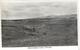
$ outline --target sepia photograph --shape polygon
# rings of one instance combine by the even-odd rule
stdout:
[[[33,2],[29,1],[26,0],[26,2],[23,0],[23,2],[6,2],[2,8],[1,11],[2,12],[1,15],[1,20],[2,34],[1,32],[2,38],[2,47],[27,47],[42,46],[78,46],[78,38],[77,23],[77,2],[73,0],[60,0],[62,1],[58,0],[54,0],[46,1],[47,0],[41,1],[37,1],[37,0]]]

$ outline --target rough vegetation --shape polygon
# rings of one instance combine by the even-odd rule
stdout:
[[[39,18],[29,19],[15,20],[2,20],[2,46],[5,47],[21,47],[28,46],[26,47],[31,46],[64,46],[69,45],[67,46],[73,45],[77,45],[77,17],[76,19],[77,15],[75,14],[71,14],[73,15],[64,15],[59,17],[51,18]]]

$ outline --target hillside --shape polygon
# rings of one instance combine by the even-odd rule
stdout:
[[[69,46],[73,45],[77,45],[77,17],[76,19],[77,15],[73,14],[74,15],[64,15],[59,17],[51,18],[39,18],[27,19],[13,20],[2,20],[2,36],[3,44],[2,42],[3,47],[17,47],[32,46],[64,46],[68,45]]]

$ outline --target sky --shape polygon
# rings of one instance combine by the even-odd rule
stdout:
[[[3,12],[6,12],[1,14],[7,14],[2,16],[2,19],[25,19],[26,18],[27,19],[27,18],[33,18],[34,17],[36,18],[36,17],[41,17],[41,16],[49,16],[49,15],[63,15],[63,14],[71,14],[71,13],[76,13],[76,9],[77,8],[75,3],[76,3],[76,0],[6,0],[6,1],[4,1],[2,10]],[[48,2],[48,3],[44,3],[42,4],[42,3],[39,4],[36,4],[36,3],[38,3],[38,2]],[[52,1],[56,3],[52,3],[52,4],[50,3],[49,2],[52,2]],[[58,2],[61,2],[61,3],[58,3]],[[23,2],[25,2],[24,4]],[[35,3],[35,2],[37,2]],[[22,2],[21,2],[22,1]],[[35,3],[35,4],[34,4]],[[48,5],[48,6],[47,6]]]
[[[6,5],[10,3],[8,2],[12,3],[11,2],[13,3],[20,2],[26,2],[24,3],[31,2],[77,2],[77,0],[1,0],[3,5]]]
[[[49,2],[56,1],[67,2],[76,2],[76,0],[2,0],[6,2],[6,1],[9,2],[21,1],[33,2],[37,2],[42,1],[42,2],[45,1],[49,1],[47,2],[51,1]]]

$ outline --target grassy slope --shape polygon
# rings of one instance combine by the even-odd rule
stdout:
[[[61,46],[66,45],[77,45],[77,22],[76,15],[74,14],[72,15],[66,15],[61,17],[60,19],[60,17],[56,18],[58,17],[54,18],[40,18],[30,19],[16,20],[2,20],[2,34],[3,44],[2,42],[4,48],[5,47],[10,47],[13,46],[11,47],[15,46],[14,47],[18,46],[16,47],[23,46],[21,47],[28,46],[48,46],[46,45],[52,46],[56,46],[63,45]]]

